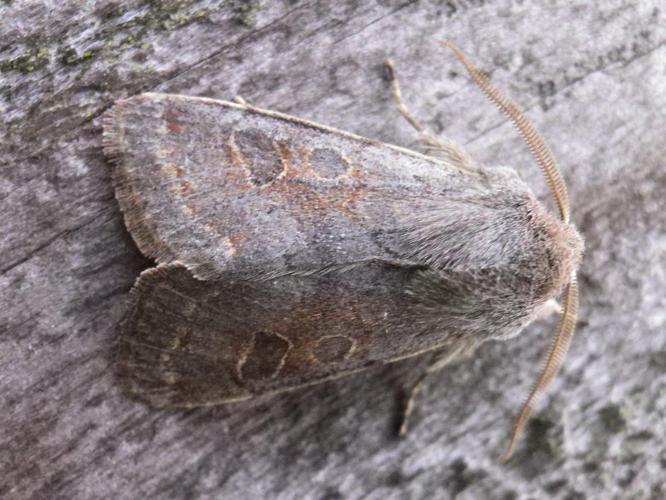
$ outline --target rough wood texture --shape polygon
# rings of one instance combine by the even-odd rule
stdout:
[[[666,493],[666,298],[666,234],[664,138],[666,127],[666,15],[661,1],[615,0],[593,8],[590,2],[452,1],[311,2],[238,0],[199,2],[5,2],[0,6],[0,197],[3,216],[0,231],[0,497],[5,498],[543,498],[662,498]],[[484,346],[473,360],[450,368],[429,380],[414,418],[412,432],[403,440],[395,439],[396,391],[415,377],[418,359],[283,395],[222,407],[185,411],[156,411],[122,397],[110,366],[117,323],[125,312],[127,293],[139,271],[147,266],[124,229],[101,148],[100,115],[116,99],[149,90],[226,98],[239,94],[253,103],[405,146],[416,146],[414,134],[396,113],[381,69],[384,57],[393,58],[408,104],[436,131],[462,141],[481,162],[514,165],[545,201],[546,185],[509,123],[479,94],[450,55],[433,41],[446,36],[456,41],[509,93],[518,99],[553,146],[571,190],[573,218],[586,238],[587,250],[581,273],[581,322],[568,361],[511,464],[497,462],[511,422],[546,350],[553,319],[532,326],[518,340]]]

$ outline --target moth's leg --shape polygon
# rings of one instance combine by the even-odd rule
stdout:
[[[424,134],[428,133],[427,129],[420,123],[408,109],[403,100],[399,84],[395,73],[395,69],[391,60],[387,58],[384,63],[391,86],[392,95],[397,105],[399,111],[402,115],[419,133]]]
[[[453,141],[447,138],[438,138],[428,129],[412,114],[404,103],[399,85],[393,64],[388,58],[384,63],[391,85],[392,96],[396,102],[398,109],[401,114],[420,135],[421,141],[439,151],[448,159],[463,168],[476,170],[473,159],[465,152],[463,148]]]
[[[402,436],[406,435],[408,429],[408,425],[410,417],[413,412],[416,398],[421,389],[424,382],[429,372],[428,372],[427,368],[420,376],[410,390],[407,400],[403,408],[401,418],[401,424],[399,430],[399,435]]]
[[[404,436],[408,431],[410,417],[414,410],[416,399],[425,381],[429,375],[440,370],[456,361],[466,358],[472,355],[479,343],[478,341],[470,339],[459,340],[450,345],[439,349],[433,352],[429,363],[410,390],[407,400],[403,408],[399,435]]]
[[[235,96],[233,100],[235,102],[238,104],[245,105],[247,106],[248,104],[246,100],[240,96]]]

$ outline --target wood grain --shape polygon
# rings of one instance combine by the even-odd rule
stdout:
[[[663,498],[666,469],[666,319],[664,315],[666,211],[662,202],[666,178],[662,137],[666,128],[666,18],[659,1],[615,0],[594,8],[589,2],[448,1],[304,2],[291,1],[57,2],[0,2],[0,327],[0,498],[315,498]],[[473,360],[449,368],[427,382],[408,437],[395,439],[396,394],[418,375],[418,359],[287,394],[204,410],[156,411],[122,397],[110,367],[118,322],[125,312],[128,291],[141,270],[148,267],[124,229],[101,147],[101,114],[117,99],[149,90],[228,99],[240,94],[249,102],[406,147],[418,147],[416,137],[394,108],[381,62],[391,56],[411,109],[436,132],[460,141],[480,162],[514,165],[543,200],[548,200],[546,185],[509,123],[479,94],[456,63],[435,41],[445,37],[455,40],[504,89],[523,105],[556,153],[571,192],[572,218],[586,238],[586,254],[581,271],[581,319],[568,361],[511,464],[498,463],[510,424],[546,350],[553,319],[534,325],[516,340],[484,346]]]

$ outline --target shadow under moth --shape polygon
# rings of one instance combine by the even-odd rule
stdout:
[[[567,191],[550,149],[516,105],[501,94],[457,47],[445,42],[487,96],[513,121],[542,170],[559,207],[559,218],[546,211],[512,168],[480,166],[452,140],[436,137],[414,118],[403,103],[390,61],[386,65],[399,110],[436,154],[426,155],[247,104],[186,96],[149,93],[118,101],[104,117],[103,149],[112,163],[115,190],[127,227],[141,251],[158,265],[143,272],[132,289],[129,312],[121,324],[118,365],[123,382],[131,394],[155,406],[190,407],[234,402],[258,395],[293,389],[428,352],[434,357],[426,373],[433,372],[489,339],[507,339],[518,335],[564,288],[561,320],[543,370],[517,420],[504,459],[509,457],[537,399],[560,368],[574,331],[577,309],[576,272],[584,245],[581,237],[570,221]]]

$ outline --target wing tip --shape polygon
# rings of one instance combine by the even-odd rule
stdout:
[[[202,346],[192,349],[187,348],[185,338],[172,324],[162,318],[168,309],[168,303],[161,295],[167,287],[191,273],[181,262],[160,265],[143,271],[130,292],[128,303],[128,311],[118,328],[119,335],[113,354],[113,372],[122,392],[129,398],[156,408],[191,408],[238,401],[252,397],[251,393],[232,378],[223,364],[218,365],[214,359],[207,356]]]
[[[140,190],[128,164],[129,147],[126,137],[126,116],[132,108],[148,99],[159,98],[160,94],[141,94],[126,99],[118,100],[102,117],[102,151],[112,167],[112,180],[116,198],[123,213],[125,224],[127,228],[141,252],[147,257],[162,262],[172,261],[174,257],[145,216],[145,208],[141,201]]]
[[[231,379],[226,383],[220,383],[224,374],[210,366],[205,370],[191,370],[192,363],[196,361],[186,356],[182,360],[177,352],[154,345],[144,344],[128,336],[127,332],[123,332],[117,346],[113,364],[116,380],[123,394],[130,399],[141,402],[153,408],[192,408],[222,404],[240,401],[254,397],[251,393],[239,386]]]

